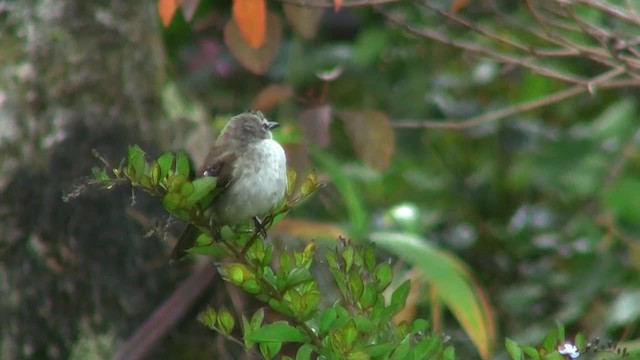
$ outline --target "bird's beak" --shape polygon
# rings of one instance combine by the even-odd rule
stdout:
[[[268,122],[268,126],[269,130],[272,130],[279,127],[280,126],[279,123],[275,122]]]

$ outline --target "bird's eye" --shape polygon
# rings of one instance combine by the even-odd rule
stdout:
[[[262,126],[263,129],[266,130],[270,130],[270,128],[269,123],[263,123]]]

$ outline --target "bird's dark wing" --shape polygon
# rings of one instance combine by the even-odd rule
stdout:
[[[235,154],[229,151],[225,152],[220,152],[218,146],[214,146],[209,153],[205,161],[198,171],[195,177],[210,176],[217,178],[216,189],[220,189],[228,186],[231,182],[232,172],[235,160]],[[179,260],[187,255],[187,250],[193,247],[200,232],[196,226],[189,224],[181,234],[176,244],[171,253],[170,258],[175,261]]]

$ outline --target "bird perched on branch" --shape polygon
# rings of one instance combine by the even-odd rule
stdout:
[[[211,226],[236,225],[253,218],[257,227],[261,226],[258,217],[267,213],[279,205],[284,198],[287,187],[286,157],[282,146],[272,138],[271,131],[280,125],[276,122],[269,122],[261,112],[249,112],[232,117],[219,136],[195,176],[211,176],[217,178],[216,189],[221,189],[210,205]],[[171,254],[172,259],[177,260],[185,256],[188,249],[194,246],[199,230],[193,224],[189,224],[180,237]]]

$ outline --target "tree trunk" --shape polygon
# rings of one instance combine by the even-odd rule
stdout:
[[[116,163],[125,155],[128,144],[138,143],[147,150],[163,147],[167,142],[162,134],[172,134],[165,128],[159,94],[164,76],[162,45],[153,2],[116,0],[55,1],[23,0],[0,4],[0,195],[0,320],[0,359],[33,358],[39,359],[88,358],[106,358],[114,352],[116,344],[131,333],[175,285],[177,278],[185,275],[166,263],[167,248],[158,237],[143,237],[149,228],[137,225],[128,212],[132,209],[145,214],[162,214],[157,204],[136,193],[136,205],[131,208],[131,193],[126,189],[107,193],[95,189],[67,204],[61,197],[80,178],[89,174],[92,166],[100,165],[92,155],[92,148]]]

